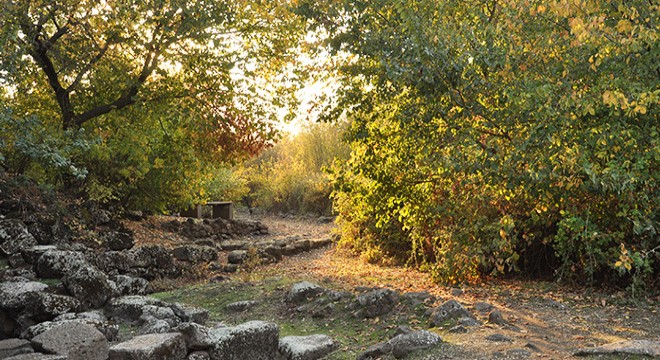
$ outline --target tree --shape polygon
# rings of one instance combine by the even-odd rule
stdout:
[[[405,2],[382,0],[376,1],[301,2],[297,10],[329,33],[327,45],[348,60],[341,69],[343,88],[338,106],[329,110],[329,116],[347,115],[352,121],[352,158],[336,175],[335,201],[344,225],[344,243],[363,253],[394,257],[427,268],[443,281],[454,282],[520,270],[538,275],[595,281],[607,279],[637,284],[659,272],[658,213],[658,113],[660,73],[658,62],[658,5],[647,1],[608,2],[573,0],[509,2],[495,0],[474,2],[417,0]]]
[[[51,134],[57,134],[56,125],[65,131],[85,130],[86,136],[102,139],[93,155],[77,159],[90,169],[88,182],[107,188],[130,183],[133,194],[138,182],[156,176],[164,176],[164,169],[180,169],[167,177],[201,177],[215,163],[234,160],[259,151],[273,139],[275,108],[264,107],[261,85],[295,60],[295,50],[290,45],[303,34],[299,21],[289,14],[285,1],[131,0],[127,1],[13,0],[1,4],[0,81],[9,90],[2,94],[4,105],[11,108],[15,118],[38,116]],[[195,193],[196,185],[187,184],[188,191]],[[284,97],[293,91],[284,89]]]

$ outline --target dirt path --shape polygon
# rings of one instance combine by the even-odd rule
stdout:
[[[660,313],[657,299],[645,299],[634,303],[625,292],[604,292],[592,289],[566,287],[553,283],[534,281],[491,281],[484,284],[454,288],[440,286],[432,282],[428,274],[400,267],[382,267],[369,264],[340,250],[332,248],[312,252],[285,259],[280,263],[263,266],[255,271],[264,277],[276,275],[315,281],[350,291],[358,287],[386,287],[394,289],[401,293],[427,291],[436,297],[435,306],[449,299],[456,299],[473,312],[485,324],[462,334],[449,333],[447,328],[438,329],[445,340],[462,348],[464,352],[455,353],[453,358],[464,356],[489,358],[500,355],[509,358],[516,358],[518,354],[535,357],[560,359],[570,357],[577,349],[625,340],[640,339],[660,341]],[[329,236],[332,225],[320,225],[316,222],[266,217],[261,220],[268,225],[274,237],[296,234],[303,236]],[[488,322],[488,313],[476,311],[476,303],[487,303],[500,310],[508,325],[502,326]],[[486,336],[500,333],[510,338],[511,342],[497,342],[485,341]],[[411,327],[424,328],[428,326],[423,318]]]

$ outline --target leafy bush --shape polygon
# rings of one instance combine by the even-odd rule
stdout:
[[[339,72],[342,83],[337,104],[326,116],[346,114],[351,121],[348,133],[352,154],[333,174],[335,208],[338,212],[343,234],[341,243],[375,261],[377,256],[417,265],[433,273],[441,282],[471,281],[483,276],[522,273],[590,284],[604,283],[655,286],[660,273],[658,200],[660,173],[660,137],[658,133],[659,78],[657,73],[658,35],[658,7],[642,0],[619,5],[594,2],[497,2],[488,7],[465,2],[442,2],[423,0],[404,3],[382,0],[374,2],[301,2],[300,12],[310,17],[314,26],[324,27],[329,33],[327,44],[334,53],[351,52]]]

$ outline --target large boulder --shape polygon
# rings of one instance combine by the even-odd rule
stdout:
[[[36,267],[36,271],[39,276],[43,278],[58,279],[81,268],[90,266],[82,253],[74,251],[58,250],[49,250],[42,254],[37,261]]]
[[[150,297],[134,295],[131,295],[113,299],[106,304],[105,309],[105,313],[109,318],[127,322],[138,322],[144,311],[144,307],[149,305],[156,306],[162,306],[165,304],[161,301]]]
[[[197,323],[187,322],[179,325],[172,330],[176,332],[180,332],[183,336],[188,349],[196,351],[199,350],[208,350],[212,348],[214,342],[211,336],[211,331],[206,327]]]
[[[660,341],[644,340],[631,340],[627,341],[618,342],[590,348],[579,349],[574,355],[577,356],[592,356],[621,355],[626,356],[623,358],[628,358],[627,355],[637,356],[660,357]]]
[[[64,323],[34,337],[31,342],[33,347],[38,350],[46,353],[67,355],[69,360],[104,360],[108,358],[109,347],[105,336],[92,326],[80,323]]]
[[[242,360],[246,359],[255,360],[268,360],[275,359],[277,355],[279,342],[279,329],[277,324],[260,321],[252,321],[233,327],[225,327],[215,328],[211,330],[211,336],[214,346],[209,352],[211,360]]]
[[[355,313],[356,317],[365,318],[374,318],[392,311],[398,302],[398,294],[394,291],[390,289],[378,289],[359,295],[357,298],[357,302],[359,306],[359,310]]]
[[[115,283],[116,292],[120,295],[145,295],[148,291],[149,287],[149,283],[145,278],[136,277],[125,275],[116,275],[111,277],[111,281]]]
[[[21,339],[11,338],[13,339],[0,340],[0,359],[5,359],[16,355],[33,353],[34,351],[29,341]]]
[[[432,312],[430,321],[432,326],[436,327],[438,326],[447,325],[447,323],[463,318],[473,318],[472,314],[462,305],[455,300],[451,299],[453,300],[449,300],[438,307]]]
[[[27,227],[22,221],[14,219],[9,219],[5,220],[0,220],[0,255],[7,256],[19,253],[21,250],[38,245],[36,240],[28,231]]]
[[[279,352],[286,360],[312,360],[321,359],[336,349],[337,345],[330,336],[321,334],[314,334],[316,335],[302,336],[291,336],[283,337],[279,342]]]
[[[115,284],[109,280],[107,275],[95,267],[91,266],[81,267],[64,278],[64,284],[68,292],[80,301],[86,308],[101,308],[116,292]]]
[[[166,333],[164,334],[151,334],[138,336],[128,341],[114,345],[110,348],[108,360],[184,360],[187,354],[186,345],[183,336],[179,333]]]
[[[18,318],[24,328],[34,325],[38,323],[51,320],[57,316],[70,312],[74,312],[80,309],[81,305],[79,301],[73,297],[41,292],[29,292],[21,294],[17,298],[20,305]]]
[[[9,282],[0,283],[0,309],[16,309],[21,307],[20,299],[20,295],[30,292],[40,292],[45,291],[49,286],[41,282],[27,281],[11,281]]]
[[[97,330],[103,334],[108,341],[114,341],[117,339],[119,331],[119,325],[111,323],[106,320],[92,317],[86,317],[85,313],[75,314],[68,313],[57,317],[52,321],[42,322],[28,328],[21,334],[21,338],[27,339],[31,339],[47,331],[65,324],[72,323],[82,324],[94,327]],[[73,317],[66,317],[66,315],[73,315]]]

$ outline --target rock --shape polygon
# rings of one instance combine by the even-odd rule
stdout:
[[[239,240],[225,240],[220,243],[220,248],[224,251],[231,251],[245,249],[247,248],[247,244],[245,241]]]
[[[102,307],[116,292],[114,284],[108,279],[107,275],[95,267],[91,266],[81,267],[64,278],[64,284],[68,292],[80,301],[85,307],[94,309]]]
[[[258,301],[250,300],[247,300],[243,301],[239,301],[231,303],[226,305],[226,309],[233,312],[242,312],[248,309],[253,307],[258,304]]]
[[[16,339],[12,339],[0,340],[0,359],[4,359],[10,357],[18,355],[23,354],[33,353],[34,351],[29,341],[21,339]]]
[[[180,318],[175,315],[174,311],[170,307],[163,304],[163,306],[149,305],[143,306],[142,310],[142,314],[139,319],[143,322],[151,322],[153,319],[166,321],[170,326],[176,326],[180,322]]]
[[[392,349],[388,343],[381,343],[371,346],[357,356],[357,360],[373,360],[384,359],[384,356],[390,354]]]
[[[8,219],[6,220],[0,220],[0,255],[7,256],[19,253],[24,249],[26,249],[38,245],[37,241],[28,231],[27,227],[22,221],[14,219]]]
[[[315,297],[319,295],[326,290],[322,287],[313,283],[305,281],[294,284],[289,292],[286,297],[286,301],[290,303],[299,303],[304,301],[310,298]]]
[[[143,313],[143,308],[148,305],[163,306],[164,303],[156,299],[150,297],[134,295],[112,299],[105,307],[105,314],[112,319],[116,319],[127,322],[135,322],[139,320]]]
[[[251,321],[234,327],[224,327],[216,328],[211,330],[211,335],[214,345],[209,353],[212,360],[242,360],[246,359],[255,360],[271,360],[276,358],[279,343],[278,339],[279,335],[279,330],[277,324],[260,321]]]
[[[54,322],[70,320],[78,320],[76,319],[85,320],[90,320],[104,322],[102,321],[107,321],[107,317],[103,313],[102,311],[98,310],[93,310],[79,313],[68,313],[60,315],[53,319]]]
[[[194,264],[201,263],[205,263],[213,261],[218,259],[218,255],[216,249],[212,247],[207,246],[191,245],[187,245],[178,247],[173,250],[173,255],[177,260],[190,262]]]
[[[170,305],[170,308],[179,319],[184,322],[192,322],[204,325],[209,318],[209,311],[202,308],[189,306],[184,304],[175,303]]]
[[[169,250],[162,246],[158,245],[147,245],[141,247],[135,248],[130,251],[133,262],[132,267],[153,268],[170,270],[173,266],[173,261],[171,256]]]
[[[38,245],[29,248],[23,249],[21,252],[22,257],[27,263],[31,265],[35,265],[41,255],[48,251],[53,250],[57,250],[57,247],[53,245]]]
[[[105,360],[108,356],[109,347],[105,336],[93,327],[85,324],[75,323],[65,323],[57,327],[48,330],[33,338],[31,342],[34,348],[45,353],[67,355],[69,360]]]
[[[459,303],[455,300],[449,300],[437,308],[432,312],[431,319],[431,325],[435,327],[441,326],[451,321],[459,319],[465,317],[472,317],[472,315]]]
[[[448,330],[448,332],[453,333],[467,333],[468,331],[469,330],[465,327],[461,325],[457,325],[452,327]]]
[[[586,348],[578,350],[574,355],[577,356],[604,355],[637,355],[655,357],[660,357],[660,341],[644,340],[631,340],[629,341],[625,341],[608,344],[591,348]]]
[[[18,335],[16,331],[17,325],[14,319],[9,316],[4,310],[0,310],[0,339],[4,339],[12,337]]]
[[[474,304],[474,306],[475,310],[481,313],[487,313],[494,309],[494,306],[490,304],[483,302],[478,302]]]
[[[19,316],[24,319],[30,319],[29,323],[23,323],[24,327],[26,325],[30,326],[42,322],[51,320],[59,315],[78,310],[81,306],[80,302],[73,297],[40,292],[28,292],[17,297],[22,309]]]
[[[42,322],[30,327],[21,334],[21,337],[29,340],[47,331],[65,324],[73,323],[86,325],[94,327],[97,330],[104,335],[107,341],[114,341],[117,339],[119,332],[119,326],[108,322],[94,319],[77,318],[75,319],[58,320]]]
[[[409,292],[402,295],[403,300],[407,302],[413,306],[416,306],[425,302],[434,300],[434,298],[431,294],[426,291],[422,291],[424,292]]]
[[[473,318],[469,317],[463,317],[458,320],[458,325],[468,327],[472,327],[481,325],[481,322]]]
[[[513,342],[513,339],[507,336],[502,334],[501,334],[498,333],[487,336],[485,339],[488,341],[495,342]]]
[[[279,340],[279,353],[288,360],[314,360],[322,358],[336,349],[337,345],[331,337],[323,334],[315,334],[317,335],[301,336],[288,336]]]
[[[529,349],[533,351],[538,353],[542,353],[543,351],[536,345],[534,343],[528,342],[524,347]]]
[[[49,250],[42,254],[37,261],[36,270],[39,277],[53,279],[58,279],[81,268],[90,266],[83,254],[79,252],[59,250]]]
[[[390,289],[377,289],[358,296],[357,299],[360,308],[355,315],[362,318],[373,318],[390,312],[395,307],[398,302],[398,294],[394,291]]]
[[[115,284],[116,292],[120,295],[142,295],[146,294],[149,287],[149,283],[146,279],[138,277],[134,277],[125,275],[116,275],[110,278]]]
[[[432,332],[425,330],[420,330],[409,333],[398,335],[388,341],[392,349],[391,352],[397,359],[406,356],[411,353],[418,350],[427,349],[443,342],[440,336]]]
[[[103,234],[102,238],[106,247],[111,250],[116,251],[129,250],[134,247],[135,243],[133,234],[129,231],[119,231],[113,230],[107,232]]]
[[[14,356],[4,359],[5,360],[68,360],[67,356],[63,355],[49,355],[38,353],[32,353],[28,354],[22,354]]]
[[[109,351],[109,360],[181,360],[185,359],[187,352],[185,342],[182,335],[178,333],[166,333],[164,334],[151,334],[138,336],[128,341],[112,346]]]
[[[212,348],[213,344],[213,340],[211,339],[210,330],[204,326],[199,324],[190,322],[186,322],[179,325],[172,330],[181,333],[186,343],[188,349],[195,350],[208,350]]]
[[[459,296],[463,295],[463,290],[459,288],[452,288],[451,291],[452,296],[458,297]]]
[[[151,334],[160,334],[165,333],[172,332],[172,325],[169,323],[167,321],[151,317],[147,319],[139,330],[140,335]]]
[[[210,360],[210,356],[208,352],[202,351],[194,351],[187,356],[186,360]]]
[[[248,251],[246,250],[233,250],[228,253],[227,258],[228,263],[233,264],[241,264],[244,262],[248,255]]]
[[[21,294],[32,292],[40,292],[44,291],[49,287],[45,283],[31,281],[25,282],[12,281],[8,282],[0,283],[0,309],[16,309],[21,307],[19,300]]]
[[[506,325],[507,323],[504,319],[500,311],[498,310],[494,310],[489,313],[488,321],[493,324],[502,325]]]

